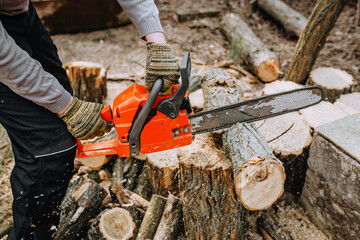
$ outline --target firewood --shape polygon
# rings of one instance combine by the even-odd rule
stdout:
[[[196,135],[195,139],[191,145],[181,148],[178,155],[180,167],[179,181],[180,195],[183,211],[184,226],[187,238],[192,239],[209,239],[213,238],[222,239],[242,239],[246,228],[246,210],[242,205],[235,192],[231,164],[221,148],[222,143],[210,133]],[[222,85],[230,78],[228,74],[220,70],[214,71],[213,77],[221,78],[223,80]],[[204,107],[206,108],[211,107],[209,103],[212,97],[208,97]]]
[[[181,206],[180,199],[173,195],[170,195],[167,200],[162,217],[161,218],[160,222],[154,237],[154,240],[168,240],[177,239],[177,238],[183,230],[182,215],[182,211]]]
[[[202,89],[201,89],[196,90],[196,91],[189,94],[189,98],[191,103],[192,108],[198,111],[203,109],[204,102],[203,93]]]
[[[309,78],[308,83],[312,85],[318,85],[322,87],[325,91],[325,96],[329,102],[334,102],[338,98],[339,98],[341,94],[346,94],[350,92],[354,84],[353,77],[345,71],[339,69],[327,67],[320,67],[311,71]]]
[[[272,151],[264,137],[253,124],[243,123],[245,124],[237,124],[225,131],[222,137],[222,143],[226,154],[232,164],[233,174],[236,193],[242,203],[247,209],[254,210],[259,210],[264,209],[272,205],[283,193],[285,177],[284,169],[281,162],[273,155]],[[235,84],[226,73],[220,70],[214,70],[203,77],[202,82],[202,86],[205,98],[205,105],[207,109],[227,105],[241,101],[240,97],[240,93]],[[221,86],[218,82],[223,82],[224,77],[227,87]]]
[[[259,228],[262,234],[266,240],[293,240],[293,239],[289,233],[281,228],[276,217],[270,214],[263,213],[257,220],[257,225]]]
[[[151,199],[150,204],[146,212],[142,222],[138,233],[136,238],[137,240],[146,239],[153,239],[162,216],[166,202],[166,198],[163,197],[158,195],[154,194]]]
[[[263,134],[274,154],[284,165],[286,175],[285,190],[294,194],[300,195],[304,184],[307,166],[308,150],[312,141],[311,130],[309,125],[302,115],[297,112],[290,113],[259,121],[255,123],[261,134]],[[265,85],[263,92],[266,95],[286,91],[302,87],[302,85],[288,81],[276,81]]]
[[[68,190],[66,195],[61,205],[61,209],[60,222],[58,228],[53,237],[55,240],[59,239],[64,240],[68,239],[70,240],[79,238],[86,230],[87,225],[89,220],[94,217],[99,213],[100,207],[103,201],[106,196],[106,191],[98,184],[90,179],[79,177]]]
[[[123,173],[123,164],[124,158],[117,157],[114,161],[113,164],[113,170],[111,180],[111,184],[110,189],[112,193],[116,195],[120,189],[119,188],[119,183],[122,187]]]
[[[142,171],[140,175],[139,176],[137,184],[135,189],[134,190],[135,193],[148,200],[151,200],[152,190],[149,177],[149,166],[146,164],[145,164],[142,169]]]
[[[179,22],[183,22],[191,20],[204,18],[207,17],[216,17],[220,15],[220,10],[218,9],[207,9],[197,8],[195,9],[186,9],[178,10],[176,11],[177,17]]]
[[[104,156],[98,156],[94,157],[90,157],[82,158],[78,158],[80,162],[83,166],[86,166],[94,170],[100,170],[102,166],[104,166],[108,161],[108,157]]]
[[[172,150],[163,151],[160,153],[155,153],[147,154],[147,164],[149,167],[149,174],[150,184],[152,188],[152,192],[159,195],[166,196],[170,193],[176,195],[178,192],[178,180],[177,175],[179,168],[178,159],[177,157],[178,149],[170,149]]]
[[[268,14],[272,17],[283,26],[287,33],[299,37],[305,28],[307,21],[305,17],[285,3],[280,0],[257,0],[257,5]]]
[[[107,69],[101,65],[97,63],[88,62],[80,61],[70,62],[64,65],[64,69],[65,69],[75,95],[77,98],[87,101],[101,103],[106,99],[107,93],[107,88],[106,84],[107,80],[106,73],[107,75]]]
[[[145,211],[147,210],[150,204],[150,202],[144,198],[137,194],[126,189],[124,189],[124,194],[129,200],[135,204],[135,206]]]
[[[225,34],[231,43],[234,47],[236,52],[241,58],[245,60],[246,64],[253,74],[257,75],[262,81],[266,82],[270,82],[275,80],[279,78],[280,74],[280,64],[277,55],[272,51],[266,47],[266,46],[253,32],[241,18],[240,16],[232,13],[229,13],[224,16],[222,23],[222,27]]]
[[[0,239],[9,233],[10,231],[13,227],[13,221],[14,220],[10,219],[6,221],[3,221],[0,225]]]
[[[135,228],[135,224],[133,219],[128,211],[122,208],[113,208],[111,209],[107,209],[100,213],[90,226],[88,233],[88,237],[90,240],[107,239],[129,239],[133,236],[133,232]]]
[[[360,94],[359,92],[355,92],[353,93],[342,95],[339,99],[338,98],[334,104],[338,106],[342,109],[348,109],[344,111],[354,111],[350,114],[352,115],[353,114],[360,113]]]
[[[305,83],[320,51],[324,44],[327,36],[334,25],[340,13],[345,5],[347,4],[348,0],[341,1],[333,0],[319,0],[313,10],[308,20],[307,24],[298,41],[295,52],[290,62],[285,78],[286,81],[293,81],[301,84]]]

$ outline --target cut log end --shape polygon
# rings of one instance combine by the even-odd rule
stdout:
[[[240,200],[245,207],[250,210],[262,210],[271,206],[283,193],[283,188],[286,176],[282,164],[276,160],[265,158],[254,157],[254,158],[248,161],[242,165],[241,170],[235,179],[237,196],[239,196]]]
[[[280,63],[277,59],[273,58],[268,58],[268,59],[264,61],[258,66],[257,70],[257,74],[262,81],[265,82],[270,82],[274,81],[278,79],[280,75]]]
[[[136,226],[130,214],[127,210],[120,208],[114,208],[104,212],[101,216],[99,224],[99,230],[104,238],[105,239],[129,239],[133,236],[133,232]]]
[[[97,156],[95,157],[79,158],[81,165],[86,166],[93,170],[100,170],[102,166],[103,166],[108,162],[108,158],[105,156]]]

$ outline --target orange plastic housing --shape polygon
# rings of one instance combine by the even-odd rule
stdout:
[[[129,139],[129,135],[132,126],[138,113],[144,105],[149,94],[143,85],[134,84],[125,90],[114,99],[112,112],[110,106],[105,107],[101,113],[102,118],[108,122],[113,121],[118,137],[110,140],[86,145],[78,140],[78,148],[77,157],[89,157],[107,155],[112,155],[116,154],[122,157],[130,157]],[[159,95],[156,100],[151,113],[146,122],[140,135],[140,152],[143,154],[161,151],[180,147],[191,144],[193,139],[189,122],[187,115],[186,110],[180,110],[177,118],[173,119],[169,118],[165,115],[155,110],[160,101],[172,96],[180,86],[177,84],[172,86],[172,93],[167,95]]]

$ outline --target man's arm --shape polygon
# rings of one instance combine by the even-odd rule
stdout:
[[[21,49],[8,34],[2,25],[0,20],[0,81],[7,86],[13,91],[19,95],[40,105],[55,113],[60,111],[68,106],[72,99],[71,94],[67,92],[54,76],[44,70],[39,62],[29,56],[28,53]]]

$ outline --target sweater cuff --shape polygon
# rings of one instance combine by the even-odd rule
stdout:
[[[141,24],[136,27],[138,27],[138,31],[140,36],[140,38],[144,38],[145,36],[146,35],[153,32],[164,32],[162,27],[159,18],[153,18],[153,19],[146,22],[142,23]]]
[[[71,94],[64,89],[62,95],[57,99],[55,103],[50,104],[44,107],[51,111],[51,112],[56,113],[64,109],[70,102],[72,98]]]

